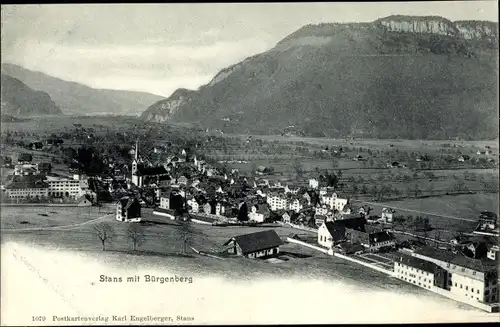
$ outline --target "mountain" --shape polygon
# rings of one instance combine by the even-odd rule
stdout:
[[[60,115],[62,112],[47,93],[33,90],[17,79],[1,73],[1,110],[2,116],[6,116],[1,120],[5,121],[8,120],[15,121],[15,117],[24,116],[56,115]]]
[[[441,17],[390,16],[370,23],[327,23],[305,26],[285,38],[269,51],[248,58],[219,72],[211,82],[195,91],[179,89],[167,99],[158,102],[148,108],[141,117],[148,121],[189,122],[201,127],[221,129],[225,132],[256,133],[274,134],[283,132],[287,126],[295,126],[296,130],[306,135],[336,137],[355,136],[379,138],[446,139],[456,137],[471,139],[496,137],[498,133],[498,23],[475,21],[452,22]]]
[[[2,66],[2,73],[20,80],[32,89],[47,92],[55,102],[62,110],[66,114],[82,115],[95,114],[138,115],[148,106],[164,98],[163,97],[143,92],[100,89],[96,89],[80,84],[74,82],[70,82],[50,76],[41,72],[32,71],[16,65],[4,63]]]

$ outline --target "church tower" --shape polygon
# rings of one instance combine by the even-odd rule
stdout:
[[[136,185],[137,186],[141,186],[139,181],[140,177],[138,175],[138,150],[139,152],[138,143],[138,139],[136,142],[135,150],[135,154],[134,152],[135,157],[132,163],[132,183]]]

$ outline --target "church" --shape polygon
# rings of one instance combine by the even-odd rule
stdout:
[[[158,183],[163,179],[168,177],[168,172],[163,166],[153,167],[147,167],[139,163],[139,150],[138,141],[136,141],[135,153],[135,157],[132,163],[132,176],[131,180],[133,184],[139,187],[142,187],[151,183]]]

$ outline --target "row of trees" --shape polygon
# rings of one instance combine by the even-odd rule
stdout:
[[[134,251],[135,251],[146,242],[147,239],[144,226],[140,223],[130,223],[126,230],[126,238],[132,245]],[[101,244],[103,252],[105,251],[107,246],[115,241],[116,241],[117,235],[111,224],[107,223],[100,223],[94,226],[94,232]],[[177,230],[179,238],[182,242],[182,247],[184,255],[187,251],[187,247],[191,239],[193,232],[189,223],[182,220]]]

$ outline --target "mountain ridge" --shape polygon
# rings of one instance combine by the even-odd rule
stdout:
[[[38,71],[31,70],[11,63],[2,63],[2,73],[18,79],[34,90],[39,90],[48,93],[65,114],[78,115],[83,113],[88,114],[115,114],[138,115],[143,111],[144,107],[152,104],[164,98],[164,97],[146,92],[108,89],[94,88],[77,82],[69,81]]]
[[[46,92],[33,90],[26,85],[21,81],[5,74],[1,74],[1,113],[7,117],[13,116],[18,117],[26,117],[42,115],[59,115],[63,113]]]
[[[150,106],[141,116],[144,120],[162,122],[170,120],[177,122],[190,122],[207,128],[268,134],[280,133],[286,126],[294,125],[307,135],[347,136],[360,131],[365,137],[440,138],[460,137],[469,138],[497,137],[498,101],[496,94],[498,69],[498,23],[477,21],[452,22],[442,17],[430,17],[388,16],[369,23],[327,23],[306,25],[282,39],[271,50],[247,58],[218,72],[210,82],[196,90],[182,90]]]

